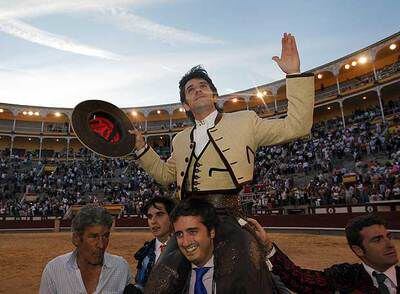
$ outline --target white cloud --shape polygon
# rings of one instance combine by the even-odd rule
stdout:
[[[67,13],[75,12],[97,10],[101,8],[120,6],[121,7],[136,4],[147,4],[157,2],[163,2],[165,1],[147,0],[59,0],[55,1],[43,0],[28,0],[10,1],[6,0],[4,1],[0,1],[0,18],[12,19],[19,18],[31,18],[51,14],[69,12]]]
[[[151,37],[149,38],[160,40],[164,42],[171,43],[179,42],[186,43],[218,44],[223,44],[223,41],[198,34],[185,30],[178,29],[168,26],[158,24],[147,19],[129,12],[123,9],[118,8],[102,9],[104,15],[101,20],[111,24],[115,25],[124,30],[142,34]]]
[[[65,37],[60,36],[41,30],[23,22],[16,20],[6,20],[2,19],[4,20],[0,20],[0,31],[2,31],[13,36],[32,42],[57,49],[84,55],[106,59],[115,60],[119,60],[121,57],[114,53],[77,43],[72,40]]]
[[[122,63],[105,63],[94,59],[71,63],[58,64],[51,60],[44,60],[41,68],[32,67],[19,70],[15,67],[11,69],[3,67],[0,71],[0,79],[2,83],[0,90],[0,100],[3,102],[20,104],[65,107],[72,107],[81,101],[87,99],[100,99],[109,101],[121,107],[131,107],[171,103],[179,101],[178,96],[177,84],[180,78],[191,66],[201,63],[206,67],[217,86],[221,89],[231,88],[244,89],[252,84],[248,80],[247,73],[253,69],[247,66],[258,59],[257,66],[273,67],[269,57],[275,49],[265,46],[256,48],[240,48],[207,52],[200,51],[196,53],[147,55],[130,59]],[[243,72],[242,84],[233,83],[231,74],[233,72]],[[230,92],[225,90],[220,92]]]
[[[63,1],[25,0],[12,4],[5,2],[0,2],[0,30],[11,35],[36,43],[61,50],[90,56],[108,59],[117,60],[121,58],[115,54],[104,50],[82,44],[79,44],[68,38],[38,29],[19,20],[57,13],[92,11],[99,13],[102,12],[102,17],[96,18],[128,31],[143,34],[151,38],[170,43],[178,42],[195,43],[222,43],[221,41],[194,33],[155,23],[142,17],[130,13],[122,7],[134,4],[150,4],[156,2],[167,2],[163,0],[75,0]]]

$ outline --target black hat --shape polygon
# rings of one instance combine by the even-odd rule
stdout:
[[[85,147],[105,157],[121,157],[130,154],[134,149],[135,141],[135,137],[127,131],[133,129],[133,125],[125,113],[113,104],[99,100],[87,100],[78,104],[74,109],[72,115],[72,123],[73,129],[77,137]]]

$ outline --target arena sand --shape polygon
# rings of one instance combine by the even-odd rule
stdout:
[[[0,233],[0,293],[38,293],[42,271],[47,262],[53,258],[74,249],[71,240],[71,232],[62,232],[58,233]],[[313,269],[322,269],[334,263],[349,262],[357,262],[358,260],[349,249],[344,236],[330,236],[303,234],[294,234],[273,233],[269,235],[290,258],[300,266]],[[136,263],[132,254],[141,247],[145,241],[151,239],[151,234],[143,232],[117,232],[112,232],[108,252],[122,256],[129,262],[133,275],[136,271]],[[395,240],[396,249],[400,254],[400,240]]]

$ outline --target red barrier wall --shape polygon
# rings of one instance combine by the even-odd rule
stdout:
[[[146,227],[148,226],[147,219],[145,219],[138,217],[120,217],[122,218],[117,218],[115,224],[116,227]]]
[[[363,214],[364,213],[351,213],[347,214],[337,214],[331,215],[327,214],[319,215],[271,215],[259,216],[255,217],[263,226],[268,227],[305,227],[328,228],[344,228],[350,219]],[[386,220],[388,224],[388,229],[400,230],[400,211],[395,211],[391,212],[380,212],[376,213]]]
[[[364,213],[349,213],[347,214],[330,214],[308,215],[272,215],[254,216],[264,227],[301,227],[324,228],[344,228],[350,219],[363,214]],[[54,220],[8,220],[6,221],[0,221],[0,229],[36,229],[45,228],[54,229]],[[115,225],[117,228],[126,227],[148,227],[147,220],[139,217],[123,217],[115,219]],[[400,211],[392,211],[388,212],[377,212],[377,214],[383,217],[387,221],[389,229],[400,230]],[[60,228],[69,228],[71,225],[71,220],[60,220]]]
[[[42,229],[47,228],[54,229],[54,219],[50,220],[14,220],[0,221],[0,229],[11,229],[9,230],[16,229]]]

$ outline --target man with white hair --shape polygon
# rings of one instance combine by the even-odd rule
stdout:
[[[106,252],[109,241],[112,222],[112,216],[103,207],[92,205],[85,205],[78,213],[72,221],[72,228],[73,232],[72,241],[76,248],[75,250],[66,254],[56,257],[47,264],[42,275],[39,294],[101,293],[123,293],[125,288],[130,282],[132,278],[129,266],[125,259],[119,256],[113,255]]]

